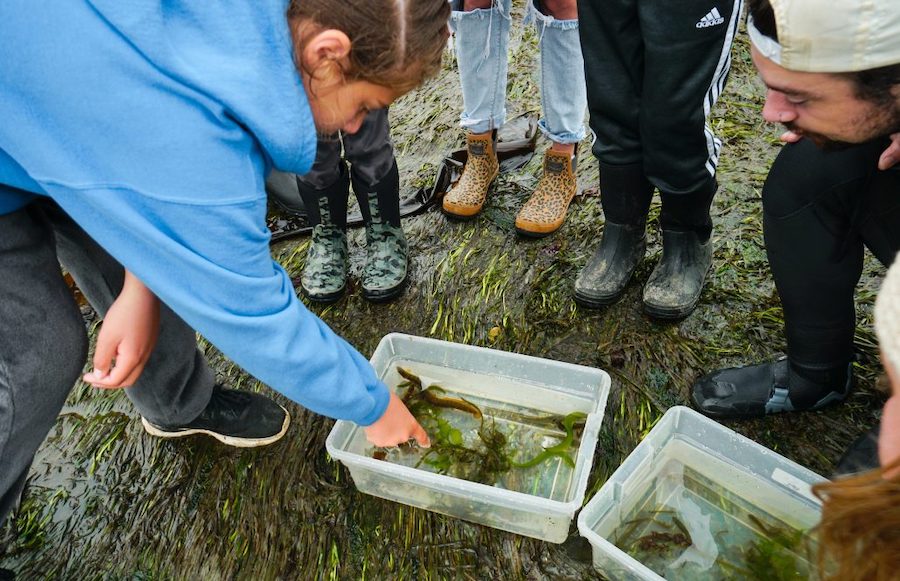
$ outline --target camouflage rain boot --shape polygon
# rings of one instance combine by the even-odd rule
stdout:
[[[363,296],[370,301],[379,302],[390,300],[401,293],[407,280],[408,268],[408,245],[400,223],[399,198],[399,175],[395,161],[390,172],[375,185],[367,187],[360,182],[354,173],[353,180],[354,188],[366,225],[366,238],[367,242],[366,261],[362,275]]]
[[[458,219],[470,219],[475,217],[481,210],[485,202],[489,188],[499,172],[499,164],[496,153],[496,129],[488,134],[467,134],[467,146],[468,156],[461,178],[444,197],[442,207],[445,214]]]
[[[543,165],[543,174],[534,192],[519,212],[515,222],[516,229],[520,234],[531,237],[541,237],[546,236],[557,230],[564,222],[568,207],[577,190],[575,175],[577,148],[572,155],[549,150],[545,153]]]
[[[333,302],[340,298],[346,289],[348,276],[349,260],[348,243],[346,229],[347,201],[349,193],[349,175],[342,161],[340,178],[331,186],[322,190],[314,190],[299,184],[309,216],[310,222],[315,224],[305,266],[301,275],[301,289],[306,297],[315,302]]]

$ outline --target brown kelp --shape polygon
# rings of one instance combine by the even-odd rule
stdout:
[[[435,384],[424,387],[420,377],[407,368],[397,366],[397,370],[403,381],[397,387],[405,390],[400,398],[431,436],[432,444],[414,466],[428,465],[437,472],[485,484],[494,484],[511,469],[529,469],[555,458],[574,469],[573,451],[577,449],[587,416],[582,411],[564,415],[531,415],[491,409],[486,415],[481,408],[465,398],[449,396],[444,388]],[[520,424],[560,430],[566,433],[559,442],[524,460],[512,459],[517,452],[510,447],[508,435],[498,427],[497,418],[505,420],[507,425]],[[451,422],[450,416],[444,417],[444,410],[464,413],[479,421],[473,436],[465,438],[462,430]],[[383,452],[376,450],[372,457],[385,458]]]

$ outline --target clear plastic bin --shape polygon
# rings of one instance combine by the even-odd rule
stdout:
[[[477,483],[423,469],[374,459],[362,429],[351,422],[338,421],[326,440],[326,447],[330,455],[347,466],[355,484],[361,492],[519,534],[558,543],[565,541],[574,514],[582,505],[610,385],[608,374],[598,369],[501,351],[400,334],[389,334],[382,339],[371,359],[374,369],[389,387],[401,382],[395,366],[408,367],[429,383],[435,383],[484,407],[486,415],[499,421],[525,410],[530,414],[564,415],[583,411],[587,416],[572,468],[560,461],[545,467],[528,492]]]
[[[820,503],[810,492],[810,486],[824,478],[684,406],[672,407],[581,511],[578,518],[579,533],[592,544],[594,568],[612,580],[706,579],[741,578],[748,554],[761,551],[760,539],[771,539],[775,535],[796,539],[820,520]],[[801,575],[809,574],[814,546],[804,537],[802,546],[776,549],[791,557],[788,563]],[[639,560],[618,547],[627,547]]]

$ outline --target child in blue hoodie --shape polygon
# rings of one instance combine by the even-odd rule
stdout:
[[[194,329],[254,376],[312,411],[362,424],[374,445],[393,445],[413,438],[428,446],[428,436],[361,355],[297,301],[289,276],[269,255],[264,179],[271,167],[298,174],[307,172],[315,159],[317,133],[356,132],[368,111],[381,109],[437,71],[446,40],[449,8],[445,0],[224,0],[219,2],[82,0],[54,4],[52,10],[36,10],[28,0],[6,0],[0,8],[0,217],[0,518],[4,518],[23,484],[33,454],[44,438],[83,366],[88,343],[79,312],[60,274],[58,262],[64,263],[105,319],[91,373],[85,379],[101,387],[133,386],[127,389],[149,432],[168,437],[205,432],[234,445],[260,445],[281,437],[288,425],[287,412],[262,396],[220,388],[194,345]]]

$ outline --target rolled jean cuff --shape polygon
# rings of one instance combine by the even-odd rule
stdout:
[[[575,132],[567,131],[554,133],[550,131],[544,119],[540,119],[538,123],[538,127],[543,135],[554,142],[562,144],[571,144],[578,143],[586,137],[587,132],[583,125],[582,130]]]
[[[466,117],[465,114],[461,115],[460,120],[460,126],[468,132],[475,134],[485,133],[494,129],[498,129],[502,126],[505,119],[506,112],[505,107],[501,116],[484,119],[475,119]]]

